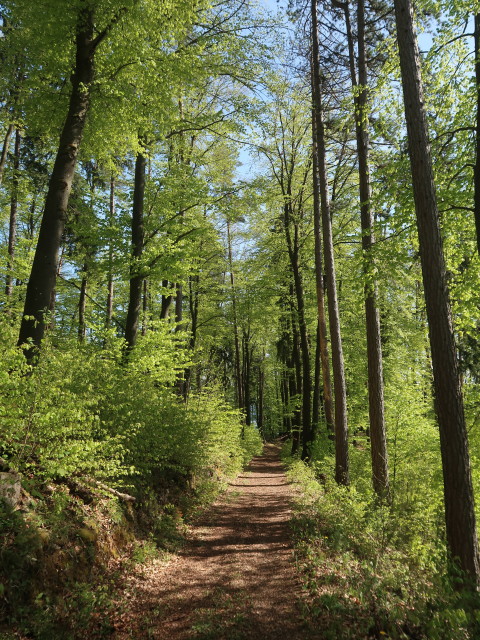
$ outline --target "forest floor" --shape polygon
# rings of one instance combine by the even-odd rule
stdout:
[[[292,640],[322,638],[320,632],[312,629],[302,614],[304,597],[294,563],[290,528],[292,487],[287,480],[279,456],[279,446],[267,443],[263,456],[254,458],[247,469],[230,483],[227,491],[191,528],[187,544],[174,559],[167,563],[153,563],[141,573],[130,576],[124,593],[127,597],[118,607],[115,617],[113,639],[120,640],[134,639],[205,640],[276,640],[283,637]]]

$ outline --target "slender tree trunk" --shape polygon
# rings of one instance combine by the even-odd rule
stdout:
[[[109,246],[108,263],[107,297],[106,322],[106,328],[110,327],[112,321],[113,315],[114,292],[113,269],[113,242],[111,239]],[[110,181],[109,215],[109,224],[111,230],[113,227],[115,216],[115,179],[112,174]]]
[[[321,228],[321,215],[320,178],[319,174],[315,110],[313,106],[312,113],[313,167],[313,198],[314,220],[314,232],[315,244],[314,248],[317,308],[318,320],[317,341],[321,364],[323,388],[323,401],[327,431],[334,432],[334,415],[330,369],[330,361],[328,347],[327,329],[325,307],[325,297],[323,267],[322,263],[323,259]],[[312,63],[312,96],[314,96],[315,88],[315,76]]]
[[[230,279],[232,296],[233,323],[234,335],[235,359],[235,376],[236,380],[237,402],[239,408],[243,409],[245,405],[243,395],[243,384],[241,370],[240,350],[236,303],[236,299],[235,282],[233,268],[232,247],[231,238],[230,223],[227,219],[227,233],[228,255],[230,275]]]
[[[337,483],[349,485],[349,464],[346,389],[343,353],[337,295],[333,241],[327,181],[325,135],[323,118],[317,19],[316,0],[311,0],[312,30],[312,62],[314,90],[313,94],[315,119],[316,145],[320,191],[325,264],[325,269],[327,280],[327,289],[332,358],[332,365],[334,377],[335,411],[335,438],[336,460],[335,476]]]
[[[315,353],[314,382],[312,409],[312,422],[315,428],[317,428],[320,420],[321,390],[321,342],[319,321],[317,325]]]
[[[44,313],[49,307],[56,282],[60,246],[64,230],[65,219],[78,153],[90,104],[90,90],[94,75],[94,55],[96,46],[94,39],[93,8],[84,7],[79,10],[76,32],[76,55],[68,113],[62,131],[53,170],[50,179],[37,245],[27,289],[24,310],[19,334],[18,345],[25,345],[30,339],[38,351],[45,331],[45,322]],[[26,358],[31,362],[36,352],[29,346],[25,351]]]
[[[184,330],[183,319],[183,287],[181,283],[177,283],[175,286],[176,295],[175,296],[175,333],[178,333]],[[177,375],[177,379],[176,383],[177,387],[177,393],[186,400],[185,371],[179,371]]]
[[[28,238],[33,241],[35,234],[35,216],[37,201],[37,194],[34,194],[29,210],[28,222],[27,226],[28,234]]]
[[[371,206],[371,194],[369,156],[368,110],[368,83],[365,40],[365,0],[357,0],[358,82],[356,69],[353,38],[351,28],[348,0],[344,5],[348,44],[350,69],[356,130],[356,141],[358,162],[363,261],[363,268],[365,280],[364,293],[366,324],[368,375],[369,409],[373,488],[379,497],[389,499],[389,480],[384,408],[383,364],[378,306],[378,290],[372,249],[375,242],[373,228],[373,218]]]
[[[198,291],[199,287],[199,275],[198,274],[189,277],[189,304],[191,324],[189,346],[189,351],[193,354],[196,345],[198,325],[199,297]],[[190,391],[192,376],[192,367],[186,367],[184,374],[184,397],[186,401]]]
[[[78,337],[80,343],[84,342],[86,335],[86,325],[85,314],[86,310],[87,290],[87,281],[88,265],[89,264],[85,263],[82,270],[83,274],[80,291],[79,304],[79,314]]]
[[[286,408],[290,408],[291,399],[290,394],[292,380],[294,379],[293,372],[289,370],[284,373],[282,380],[282,397],[284,409],[283,416],[283,429],[285,433],[291,433],[292,429],[292,421],[289,410],[287,413]]]
[[[142,330],[141,332],[142,336],[145,336],[147,331],[147,326],[148,304],[148,280],[145,278],[143,281],[142,305]]]
[[[262,363],[259,363],[258,370],[258,391],[257,414],[257,426],[260,433],[263,438],[264,434],[264,397],[265,377],[264,372],[262,367]]]
[[[176,292],[175,299],[175,320],[176,324],[175,328],[175,332],[183,331],[183,288],[181,283],[177,283],[175,287]]]
[[[138,333],[142,299],[143,276],[141,272],[141,266],[140,262],[143,254],[144,244],[144,202],[146,167],[146,157],[141,151],[136,156],[134,187],[131,227],[132,233],[132,263],[130,269],[130,277],[129,300],[126,323],[125,338],[127,345],[127,351],[130,351],[136,344]]]
[[[293,239],[291,232],[291,221],[293,217],[290,208],[290,204],[288,200],[284,206],[284,222],[286,239],[293,279],[293,285],[297,306],[296,312],[298,320],[298,327],[300,339],[301,360],[303,369],[302,376],[302,459],[307,460],[310,456],[310,449],[314,439],[311,418],[311,401],[312,387],[310,367],[310,350],[308,334],[305,316],[303,284],[299,261],[299,250],[298,227],[295,223],[293,227]],[[292,194],[288,194],[289,200]]]
[[[245,421],[245,425],[251,425],[251,398],[250,394],[251,384],[251,359],[250,336],[249,332],[244,332],[244,359],[245,363],[244,384],[245,413],[246,416]]]
[[[296,313],[292,302],[291,304],[292,328],[292,362],[294,373],[294,378],[292,375],[292,383],[290,389],[290,397],[295,399],[296,404],[298,396],[303,399],[304,395],[303,390],[302,361],[301,356],[300,341]],[[296,406],[294,412],[292,420],[292,456],[298,452],[300,444],[300,439],[303,423],[303,401],[301,406]],[[292,298],[294,293],[294,286],[290,285],[290,298]]]
[[[4,171],[5,169],[11,137],[15,128],[13,124],[9,124],[6,132],[2,149],[0,156],[0,184],[2,183]]]
[[[474,20],[475,63],[476,100],[476,130],[475,134],[476,146],[476,154],[474,172],[474,213],[476,230],[477,244],[477,250],[480,254],[480,13],[476,13]]]
[[[425,295],[433,369],[435,396],[435,406],[439,426],[443,473],[447,540],[452,558],[478,588],[479,582],[479,563],[473,493],[463,401],[446,277],[446,273],[428,137],[418,46],[413,19],[413,10],[409,0],[394,0],[395,11],[409,149],[423,279]]]
[[[7,298],[10,298],[13,292],[13,271],[14,265],[17,225],[18,193],[20,156],[21,134],[17,128],[15,136],[15,145],[13,165],[13,171],[10,204],[9,237],[8,235],[8,256],[7,267],[6,286],[5,291]]]

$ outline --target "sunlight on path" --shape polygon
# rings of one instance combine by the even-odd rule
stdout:
[[[280,640],[284,638],[297,640],[317,637],[303,623],[299,608],[300,587],[292,561],[292,549],[289,532],[291,490],[278,457],[278,447],[268,444],[265,448],[264,455],[253,459],[248,469],[233,481],[226,495],[209,510],[193,529],[191,541],[179,558],[146,578],[143,584],[132,586],[135,591],[132,606],[137,612],[123,629],[120,623],[114,636],[117,640],[149,638],[176,640]]]

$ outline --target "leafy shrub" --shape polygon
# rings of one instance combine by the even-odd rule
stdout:
[[[309,613],[316,617],[318,625],[328,630],[326,638],[347,640],[387,637],[399,640],[409,638],[429,640],[450,640],[454,638],[477,638],[478,629],[475,613],[478,608],[478,602],[465,601],[465,594],[457,593],[447,576],[446,551],[439,519],[441,494],[437,484],[434,503],[425,509],[425,494],[413,502],[399,491],[393,506],[379,505],[369,485],[369,468],[351,488],[339,487],[329,478],[334,459],[327,453],[308,467],[298,460],[289,460],[290,475],[301,487],[292,524],[296,543],[296,559],[311,597]],[[366,452],[353,452],[352,466],[358,471],[361,465],[355,457]]]

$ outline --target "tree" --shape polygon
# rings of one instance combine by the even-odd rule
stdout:
[[[313,96],[314,126],[315,137],[313,153],[317,156],[318,175],[321,204],[323,239],[325,267],[327,279],[327,288],[330,332],[332,349],[332,363],[334,382],[335,412],[335,443],[336,457],[335,476],[337,483],[349,485],[349,468],[347,406],[344,363],[337,294],[331,216],[329,202],[326,161],[325,128],[323,118],[321,76],[318,36],[317,5],[316,0],[311,0]]]
[[[351,26],[349,2],[346,0],[343,4],[345,18],[353,99],[359,179],[359,188],[363,259],[365,307],[367,347],[370,431],[372,464],[372,476],[374,489],[379,496],[389,498],[389,479],[384,410],[384,396],[383,365],[378,304],[378,289],[373,252],[375,241],[373,227],[372,199],[370,179],[369,152],[368,76],[366,46],[365,19],[365,0],[357,0],[357,23],[358,79],[353,35]]]
[[[302,375],[302,459],[310,458],[310,449],[314,439],[311,410],[312,406],[312,386],[310,344],[305,304],[304,277],[302,271],[302,252],[304,241],[307,200],[307,185],[311,176],[311,159],[305,148],[305,141],[311,125],[303,111],[288,103],[289,95],[287,87],[280,87],[280,94],[274,98],[273,110],[275,121],[272,128],[266,121],[263,126],[267,140],[260,147],[262,154],[267,158],[281,201],[280,205],[281,213],[278,217],[285,239],[292,282],[292,293],[295,298],[294,316],[292,320],[292,328],[298,327],[299,345],[299,353]]]
[[[480,581],[480,574],[472,482],[460,376],[457,359],[439,220],[428,137],[418,45],[414,25],[413,10],[409,0],[395,0],[396,25],[411,167],[423,279],[427,312],[434,381],[435,407],[440,431],[447,539],[451,556],[477,588]]]
[[[144,201],[147,158],[144,151],[139,151],[136,156],[135,169],[134,191],[131,224],[132,240],[131,244],[132,250],[129,285],[130,289],[125,331],[125,337],[128,351],[132,349],[136,344],[139,327],[140,313],[142,298],[142,289],[144,278],[142,260],[145,239],[144,222]]]
[[[75,61],[72,77],[72,85],[68,110],[61,134],[56,158],[50,181],[38,240],[30,278],[28,284],[18,344],[25,345],[31,341],[38,350],[45,331],[45,314],[49,307],[57,276],[59,250],[65,226],[66,213],[77,159],[90,104],[91,90],[95,74],[95,55],[98,48],[125,11],[123,7],[96,36],[95,11],[84,3],[78,8],[75,30]],[[35,352],[30,344],[25,351],[28,360],[32,360]]]

